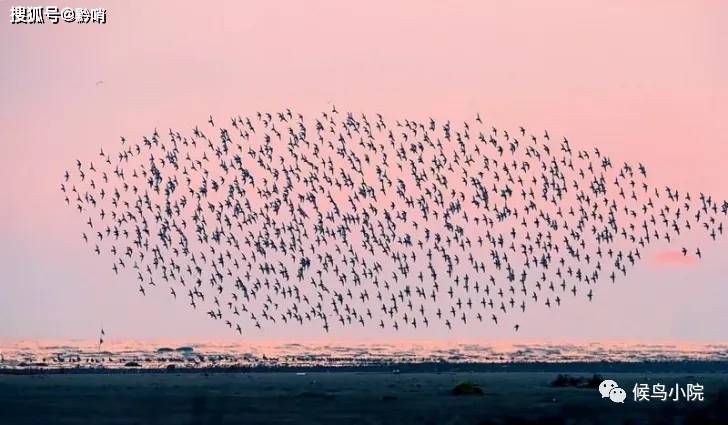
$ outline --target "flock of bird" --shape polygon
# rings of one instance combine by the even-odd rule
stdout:
[[[152,290],[163,291],[239,333],[276,325],[318,325],[328,332],[332,326],[376,326],[389,329],[505,325],[518,331],[523,313],[534,307],[554,309],[576,297],[591,301],[599,285],[623,277],[643,256],[649,244],[674,243],[690,229],[701,229],[714,240],[722,233],[728,202],[649,185],[644,165],[615,164],[598,149],[576,151],[567,139],[552,140],[548,132],[532,134],[522,127],[511,133],[485,124],[479,114],[465,123],[403,120],[388,123],[381,115],[341,113],[334,108],[309,120],[291,110],[232,117],[224,123],[209,119],[204,129],[195,126],[190,135],[171,130],[163,137],[157,130],[136,143],[121,138],[121,150],[112,154],[101,149],[95,161],[79,161],[65,173],[61,187],[66,203],[83,215],[87,228],[81,238],[100,256],[110,258],[112,273],[129,275],[141,296]],[[682,255],[701,257],[700,249],[682,247]]]

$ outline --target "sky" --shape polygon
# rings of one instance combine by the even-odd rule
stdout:
[[[132,283],[117,278],[79,239],[84,223],[64,204],[60,188],[63,172],[81,159],[118,148],[120,135],[135,141],[155,128],[189,130],[212,115],[221,117],[290,108],[310,115],[337,106],[338,110],[384,114],[390,120],[401,118],[471,120],[477,112],[496,127],[548,129],[553,135],[566,136],[578,148],[598,147],[619,163],[641,161],[647,165],[651,181],[728,200],[725,171],[728,166],[728,55],[728,3],[720,1],[456,1],[369,1],[352,5],[337,1],[221,2],[157,1],[76,1],[56,6],[106,7],[107,24],[10,25],[11,5],[54,5],[0,0],[0,112],[0,338],[95,338],[101,325],[117,338],[236,338],[226,328],[158,295],[141,298]],[[456,335],[362,331],[361,339],[426,338],[568,340],[669,340],[728,341],[728,280],[727,243],[702,241],[705,253],[701,262],[675,261],[671,253],[653,252],[621,282],[602,288],[592,303],[567,303],[557,312],[533,312],[517,337],[509,330],[468,328]],[[352,337],[336,330],[325,336],[317,329],[282,328],[245,336],[259,341]]]

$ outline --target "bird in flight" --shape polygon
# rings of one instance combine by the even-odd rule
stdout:
[[[122,137],[118,148],[101,147],[97,163],[78,161],[64,173],[61,188],[65,203],[82,217],[85,229],[82,239],[120,280],[136,284],[142,297],[162,286],[170,299],[179,301],[240,335],[272,327],[316,326],[328,333],[336,327],[428,332],[434,328],[511,326],[518,333],[532,310],[556,311],[566,302],[597,302],[599,286],[622,279],[651,251],[683,241],[690,232],[703,232],[714,240],[722,234],[728,202],[650,182],[645,164],[620,163],[597,148],[581,149],[545,130],[498,128],[479,114],[464,120],[410,119],[386,120],[383,115],[340,111],[333,104],[330,110],[307,118],[289,108],[214,121],[212,116],[191,131],[156,129],[136,141]],[[703,251],[682,246],[681,255],[702,258]]]
[[[100,331],[98,352],[99,350],[100,352],[102,346],[104,342],[105,330],[104,332],[103,326]]]

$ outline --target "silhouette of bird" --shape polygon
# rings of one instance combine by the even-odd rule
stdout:
[[[331,110],[308,118],[290,109],[234,117],[215,123],[212,116],[188,133],[172,130],[161,136],[156,129],[134,142],[123,137],[118,151],[99,148],[100,164],[78,160],[62,176],[61,192],[66,202],[92,231],[81,236],[99,258],[110,261],[114,275],[135,281],[142,296],[165,283],[171,296],[239,334],[274,327],[318,326],[323,330],[366,326],[397,331],[474,326],[510,326],[518,333],[526,311],[555,311],[580,293],[592,303],[600,281],[622,279],[650,250],[685,241],[689,232],[702,232],[713,241],[723,234],[728,202],[649,182],[645,164],[620,164],[598,148],[580,149],[569,140],[520,127],[515,131],[483,123],[480,113],[464,121],[400,119],[390,123],[380,114],[341,112],[332,103]]]

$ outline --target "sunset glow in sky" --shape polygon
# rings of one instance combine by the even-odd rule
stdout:
[[[286,2],[97,2],[77,0],[72,6],[106,7],[108,24],[9,25],[9,7],[30,2],[0,1],[0,55],[0,301],[0,338],[94,338],[102,325],[117,338],[236,338],[225,328],[159,293],[140,298],[133,281],[115,278],[105,262],[98,261],[79,237],[85,224],[64,203],[59,187],[64,171],[78,159],[96,158],[100,149],[118,150],[120,135],[134,141],[156,129],[187,132],[210,115],[221,118],[289,108],[311,115],[335,106],[341,111],[381,113],[390,121],[402,118],[472,120],[477,112],[492,126],[514,130],[520,125],[567,137],[576,148],[598,147],[617,163],[642,161],[648,168],[651,182],[728,200],[728,54],[728,4],[720,1],[567,1],[506,3],[494,1],[375,1],[350,5],[334,1]],[[727,340],[728,243],[699,238],[693,242],[704,250],[699,262],[672,250],[646,252],[646,259],[615,285],[603,285],[592,303],[567,303],[557,311],[533,310],[516,337],[510,329],[468,327],[452,334],[408,330],[397,335],[372,327],[360,332],[363,339],[479,340],[524,338],[530,340]],[[247,336],[255,341],[353,338],[347,329],[336,328],[325,337],[319,328],[280,328]]]

